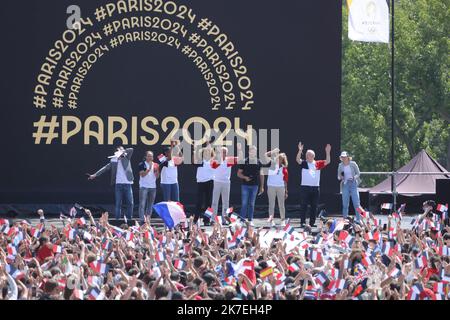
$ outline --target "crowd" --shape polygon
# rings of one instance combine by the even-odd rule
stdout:
[[[450,263],[449,253],[450,241],[450,229],[448,221],[448,207],[428,201],[423,205],[424,212],[413,219],[413,223],[407,227],[402,226],[402,207],[390,215],[384,224],[370,213],[360,208],[359,219],[347,218],[320,218],[318,224],[319,232],[313,235],[311,227],[294,229],[287,219],[285,225],[267,229],[257,228],[232,213],[223,217],[229,223],[222,225],[222,219],[215,219],[212,227],[202,228],[190,218],[172,229],[164,228],[156,230],[145,217],[144,223],[123,224],[118,227],[110,224],[108,213],[95,220],[87,208],[74,217],[62,216],[63,228],[48,224],[41,209],[39,224],[31,225],[27,220],[11,222],[5,219],[0,219],[0,299],[19,300],[35,299],[42,300],[124,300],[128,299],[147,300],[230,300],[234,299],[249,300],[443,300],[449,299]]]

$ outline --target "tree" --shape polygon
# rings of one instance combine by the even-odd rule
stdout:
[[[448,54],[449,40],[448,1],[426,0],[396,0],[395,21],[395,70],[396,119],[395,123],[396,135],[395,143],[396,159],[396,169],[403,165],[423,148],[450,170],[450,107],[448,99],[449,95],[449,58]],[[343,20],[342,117],[342,148],[351,152],[363,171],[390,171],[391,120],[390,69],[390,48],[387,44],[355,42],[349,40],[347,25],[348,14],[346,4],[343,8]],[[365,176],[362,181],[365,186],[372,186],[386,177]]]

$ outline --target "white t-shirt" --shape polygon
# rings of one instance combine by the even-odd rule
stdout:
[[[283,187],[285,186],[285,182],[287,173],[284,167],[279,166],[279,164],[277,164],[274,169],[269,169],[268,171],[268,175],[267,186],[276,187]]]
[[[214,170],[214,181],[226,183],[230,183],[231,171],[231,165],[230,167],[227,163],[227,161],[222,161],[219,166],[215,169]]]
[[[120,161],[116,158],[112,158],[111,161],[111,163],[117,163],[116,180],[116,184],[133,184],[133,182],[128,180],[124,169],[121,161]]]
[[[153,162],[150,170],[147,175],[143,177],[141,175],[139,182],[139,186],[143,188],[156,188],[156,176],[154,172],[154,171],[157,167],[157,163]],[[143,163],[145,167],[146,168],[139,168],[147,170],[151,167],[150,166],[145,160]]]
[[[163,167],[161,171],[161,183],[164,184],[173,184],[178,183],[178,174],[177,167],[174,163],[174,159],[170,160],[169,159],[167,166],[163,166]]]
[[[214,170],[211,166],[211,161],[209,160],[203,160],[202,166],[198,166],[196,175],[196,179],[197,183],[206,182],[212,180],[214,177]]]
[[[313,186],[318,187],[320,184],[320,171],[326,166],[326,162],[323,160],[317,160],[310,163],[305,160],[302,160],[301,166],[302,176],[301,185],[304,186]]]
[[[343,168],[344,176],[344,181],[345,183],[354,176],[352,176],[352,171],[350,165],[344,165],[344,170]]]

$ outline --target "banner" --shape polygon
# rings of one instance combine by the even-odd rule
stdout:
[[[339,189],[335,176],[340,142],[341,6],[337,1],[322,0],[310,1],[286,0],[282,1],[240,0],[134,0],[120,1],[68,0],[38,0],[32,1],[8,1],[2,4],[0,19],[2,45],[1,110],[2,168],[0,190],[0,203],[113,203],[113,195],[109,173],[89,182],[85,173],[93,173],[106,164],[118,145],[135,149],[131,161],[134,174],[135,203],[138,195],[138,166],[147,150],[154,151],[155,159],[170,142],[177,131],[192,132],[195,126],[201,126],[204,133],[209,129],[219,132],[214,144],[235,148],[235,143],[227,136],[232,131],[248,145],[256,144],[262,151],[265,138],[269,146],[276,135],[281,150],[287,153],[290,163],[290,190],[295,193],[300,184],[300,169],[295,160],[298,142],[302,141],[307,149],[314,149],[319,159],[325,158],[325,144],[331,143],[333,163],[322,175],[322,194],[334,194]],[[194,165],[184,164],[178,167],[181,203],[195,203],[196,184]],[[238,194],[234,201],[240,201],[240,183],[233,168],[232,181],[232,194]],[[191,144],[206,142],[204,134],[197,137],[185,135],[183,139]],[[160,189],[156,201],[160,200]]]
[[[347,0],[348,8],[348,35],[349,39],[357,41],[389,43],[389,9],[386,0]]]

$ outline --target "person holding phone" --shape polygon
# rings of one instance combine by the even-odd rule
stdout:
[[[360,200],[358,190],[358,186],[360,182],[360,171],[358,166],[356,162],[351,160],[352,159],[346,151],[343,151],[340,156],[341,161],[338,167],[337,173],[337,177],[340,182],[340,187],[342,195],[342,213],[344,218],[348,218],[350,196],[355,210],[356,220],[358,223],[361,219],[361,217],[357,210],[360,206]]]

